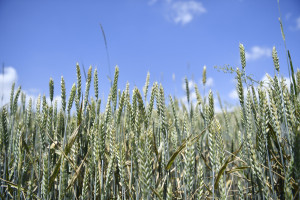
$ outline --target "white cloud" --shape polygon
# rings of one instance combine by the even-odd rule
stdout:
[[[248,61],[253,60],[257,60],[264,57],[271,57],[272,53],[272,49],[267,47],[253,46],[250,51],[251,52],[246,51],[245,54],[247,62]]]
[[[15,82],[16,82],[18,78],[16,70],[12,67],[5,67],[4,69],[4,73],[2,74],[0,74],[0,105],[2,106],[7,103],[9,102],[10,97],[11,87],[14,81]]]
[[[17,81],[17,77],[18,78],[16,70],[12,67],[5,67],[4,70],[4,74],[0,74],[0,83],[3,84],[10,84],[14,82],[15,81]]]
[[[206,81],[206,87],[212,87],[214,85],[214,81],[212,77],[208,77]]]
[[[17,84],[18,75],[16,69],[12,67],[5,67],[4,69],[4,73],[2,74],[0,74],[0,106],[6,105],[10,100],[10,96],[12,84],[15,82],[16,83],[15,88],[15,92],[19,86]],[[26,103],[28,103],[30,98],[32,99],[33,104],[33,108],[35,108],[35,105],[38,98],[38,94],[39,90],[34,88],[30,89],[28,91],[22,90],[22,92],[26,94]],[[61,106],[61,98],[58,94],[57,96],[54,96],[53,103],[54,103],[56,99],[58,104],[58,108],[62,107]],[[50,105],[50,99],[51,98],[47,97],[47,101]],[[20,97],[19,100],[20,102]]]
[[[234,100],[237,100],[238,99],[238,95],[236,89],[233,90],[229,93],[229,97]]]
[[[171,20],[177,24],[181,24],[184,25],[191,22],[194,18],[197,14],[198,15],[202,14],[206,12],[206,10],[202,4],[201,2],[198,2],[194,0],[189,0],[191,1],[177,1],[175,2],[169,1],[170,7],[170,13],[169,18],[170,16]]]
[[[207,12],[206,8],[204,7],[202,3],[197,0],[160,0],[162,1],[156,0],[148,0],[148,4],[149,6],[153,6],[154,4],[158,4],[158,2],[162,2],[165,6],[166,10],[166,18],[176,24],[179,24],[184,25],[189,23],[197,16]]]

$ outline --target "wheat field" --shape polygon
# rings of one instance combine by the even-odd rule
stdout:
[[[300,167],[300,71],[293,72],[290,86],[280,73],[279,60],[274,46],[273,57],[275,72],[273,76],[267,75],[268,83],[254,83],[246,74],[245,48],[240,43],[241,68],[233,69],[237,82],[236,88],[239,98],[240,105],[229,111],[221,105],[222,112],[216,112],[214,108],[216,96],[211,90],[202,96],[197,86],[193,85],[197,98],[196,104],[190,101],[190,88],[186,79],[186,92],[187,104],[182,103],[176,97],[165,96],[163,86],[155,81],[151,87],[149,72],[142,91],[127,84],[126,88],[118,89],[119,70],[116,66],[112,87],[106,101],[99,98],[97,69],[89,68],[84,89],[79,65],[76,66],[77,79],[67,96],[64,78],[61,78],[61,106],[53,100],[54,82],[50,78],[49,85],[49,102],[45,96],[41,96],[35,101],[26,98],[20,87],[16,88],[12,85],[10,103],[1,107],[0,168],[0,199],[131,199],[186,199],[299,199]],[[206,82],[206,68],[202,77],[204,87]],[[90,96],[91,84],[95,94]],[[101,104],[105,104],[105,110],[101,110]]]

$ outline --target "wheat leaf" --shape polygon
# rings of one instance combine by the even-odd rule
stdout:
[[[185,149],[187,141],[187,140],[191,140],[191,145],[197,140],[198,140],[200,136],[204,133],[205,133],[206,129],[205,128],[202,132],[195,136],[191,139],[192,135],[185,139],[179,147],[178,147],[169,160],[167,166],[166,165],[166,170],[169,170],[171,167],[176,158],[180,152],[184,149]]]

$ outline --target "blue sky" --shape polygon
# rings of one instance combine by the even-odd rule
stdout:
[[[11,83],[14,79],[29,96],[36,97],[39,93],[48,95],[48,78],[53,77],[55,84],[55,95],[60,95],[60,77],[65,76],[68,94],[76,78],[76,61],[87,70],[90,65],[97,68],[99,73],[100,96],[106,99],[109,87],[109,67],[113,76],[114,66],[118,65],[120,69],[119,88],[124,90],[127,80],[130,84],[132,90],[135,85],[141,90],[145,82],[147,72],[149,71],[151,84],[155,81],[161,82],[164,86],[166,95],[171,94],[181,98],[185,93],[182,87],[184,76],[192,79],[200,85],[202,77],[202,69],[206,64],[209,83],[206,92],[210,88],[215,92],[219,92],[223,100],[233,104],[237,102],[232,92],[235,88],[234,79],[235,75],[219,72],[213,67],[228,65],[234,67],[240,67],[239,54],[239,43],[243,43],[247,53],[247,74],[253,74],[255,80],[261,80],[266,72],[273,75],[274,71],[271,53],[272,47],[276,45],[281,65],[281,71],[284,76],[288,76],[286,57],[278,19],[279,15],[277,0],[228,0],[224,1],[206,0],[144,0],[76,1],[67,0],[63,1],[54,0],[50,1],[29,1],[0,0],[0,63],[5,66],[5,71],[0,76],[0,92],[6,102]],[[295,68],[299,67],[300,59],[300,2],[296,0],[280,1],[282,18],[288,49],[290,50]],[[108,66],[107,57],[103,38],[100,27],[101,22],[106,35],[111,66]]]

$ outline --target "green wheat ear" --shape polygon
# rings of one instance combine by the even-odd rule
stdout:
[[[9,144],[8,126],[7,117],[7,111],[5,107],[3,107],[2,111],[1,122],[2,128],[1,130],[3,135],[0,135],[3,137],[3,141],[5,152],[7,152]]]
[[[209,98],[208,96],[209,102],[209,121],[211,121],[214,117],[214,100],[212,91],[210,89],[209,94]]]
[[[73,103],[76,93],[76,87],[75,82],[72,86],[69,99],[68,103],[67,112],[68,113],[70,114],[70,111],[72,107]]]
[[[49,85],[49,90],[50,100],[52,104],[54,92],[54,82],[52,78],[50,78]]]
[[[272,56],[275,68],[277,71],[278,73],[279,71],[279,61],[277,53],[275,46],[274,46],[272,50]]]
[[[40,93],[37,99],[36,108],[36,112],[39,113],[40,111],[41,100],[41,96]]]
[[[199,91],[198,86],[195,82],[194,84],[194,88],[197,100],[197,105],[201,105],[202,103],[202,99]]]
[[[26,96],[27,95],[23,92],[21,92],[21,106],[23,109],[24,110],[25,110]]]
[[[200,161],[198,164],[197,176],[198,180],[198,182],[199,182],[197,195],[198,199],[202,199],[202,198],[204,195],[204,178],[203,167]]]
[[[123,91],[121,95],[118,109],[117,114],[117,124],[120,124],[121,117],[124,104],[125,100],[125,92]]]
[[[300,88],[300,71],[298,68],[297,71],[296,75],[297,81],[297,90],[299,94]]]
[[[80,106],[81,90],[81,74],[79,65],[77,62],[76,66],[77,82],[77,93],[76,98],[75,100],[77,113],[79,113]]]
[[[244,72],[246,64],[245,51],[243,44],[240,43],[239,45],[240,53],[240,57],[243,70]]]
[[[185,77],[185,80],[186,92],[188,104],[189,104],[190,100],[190,96],[189,85],[187,77]]]
[[[146,102],[147,100],[147,96],[149,85],[150,75],[149,71],[147,74],[145,85],[143,88],[144,98]]]
[[[204,66],[203,69],[202,78],[202,82],[205,87],[206,81],[206,66]]]
[[[96,100],[98,100],[98,76],[97,69],[95,69],[94,72],[94,87]]]
[[[86,82],[85,94],[83,104],[83,110],[85,110],[88,103],[88,99],[90,87],[92,75],[92,68],[90,65],[88,72],[88,74]]]
[[[18,99],[21,92],[21,86],[19,86],[14,98],[13,109],[13,113],[16,113],[18,104]]]
[[[88,167],[89,166],[85,166],[84,179],[83,178],[82,194],[81,199],[83,200],[88,199],[89,194],[88,193],[89,181],[90,175],[90,171]]]
[[[43,170],[42,187],[42,193],[43,199],[48,199],[49,193],[48,195],[49,183],[49,176],[48,159],[48,154],[45,153],[42,157],[43,157]]]
[[[119,67],[117,66],[116,65],[115,70],[114,79],[112,88],[111,89],[111,98],[114,106],[113,108],[115,109],[113,109],[115,112],[117,101],[117,89],[118,81],[119,71]]]
[[[63,76],[61,76],[61,94],[62,108],[64,112],[66,108],[66,91],[65,82]]]
[[[242,108],[244,107],[244,93],[243,89],[242,76],[240,71],[237,67],[236,74],[237,72],[237,90],[239,98],[240,103]]]
[[[15,81],[12,85],[11,89],[10,98],[10,112],[13,112],[13,103],[14,95]]]

